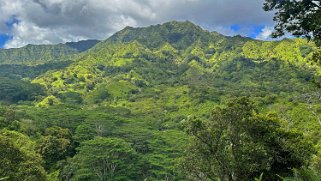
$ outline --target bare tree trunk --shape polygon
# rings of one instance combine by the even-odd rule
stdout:
[[[103,131],[103,126],[99,123],[98,123],[94,126],[96,126],[96,130],[97,136],[100,136],[101,138]]]
[[[317,113],[313,108],[312,101],[311,102],[312,97],[311,95],[307,95],[306,97],[307,99],[307,103],[309,111],[310,111],[317,120],[321,127],[321,119],[319,115]],[[318,95],[320,101],[321,97],[319,94],[319,97]]]

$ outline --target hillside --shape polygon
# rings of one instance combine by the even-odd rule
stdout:
[[[145,28],[126,28],[100,43],[68,67],[62,70],[43,75],[33,80],[34,83],[39,83],[45,86],[49,92],[72,92],[79,93],[85,102],[89,95],[96,91],[99,87],[104,86],[107,90],[114,85],[124,85],[123,93],[112,90],[108,93],[114,98],[126,100],[130,97],[144,96],[146,90],[154,89],[159,86],[170,87],[179,87],[186,86],[190,89],[203,89],[207,91],[221,92],[223,93],[211,95],[222,98],[239,95],[243,95],[263,98],[259,95],[259,91],[275,90],[269,94],[278,95],[282,92],[293,94],[302,94],[306,91],[304,87],[312,88],[316,86],[313,81],[318,77],[319,68],[312,60],[314,45],[301,39],[286,40],[275,42],[264,42],[238,36],[234,37],[226,37],[215,32],[211,33],[203,30],[199,27],[188,22],[181,23],[177,22],[172,22]],[[175,42],[167,38],[176,36]],[[135,95],[131,94],[131,90],[135,90]],[[181,30],[188,30],[187,33]]]
[[[100,41],[96,40],[83,40],[85,41],[73,42],[68,42],[64,44],[50,45],[28,45],[24,47],[20,48],[4,49],[0,49],[0,77],[5,77],[13,79],[24,79],[22,78],[32,79],[48,71],[50,71],[64,68],[68,66],[79,56],[84,52],[96,45]]]
[[[100,152],[106,150],[110,151],[121,150],[125,157],[118,158],[123,170],[128,168],[128,173],[119,172],[116,180],[177,180],[192,180],[182,169],[181,163],[191,137],[184,132],[183,123],[192,119],[208,120],[214,108],[224,108],[232,97],[248,97],[253,103],[256,112],[269,115],[278,115],[282,129],[294,131],[290,135],[300,134],[314,147],[320,149],[320,125],[318,121],[321,114],[321,105],[318,98],[321,85],[321,67],[312,57],[316,48],[314,44],[303,39],[285,39],[281,41],[266,42],[239,36],[230,37],[214,32],[209,32],[190,22],[173,22],[141,28],[127,27],[95,45],[77,47],[77,45],[69,43],[63,45],[29,46],[13,50],[5,50],[16,52],[9,55],[0,52],[0,61],[27,64],[31,62],[58,60],[76,54],[69,63],[63,65],[58,62],[54,68],[43,71],[40,66],[38,73],[27,75],[20,73],[13,74],[11,83],[8,78],[0,79],[1,91],[22,90],[21,85],[27,90],[23,93],[0,95],[3,104],[0,119],[3,127],[26,134],[44,149],[37,153],[42,154],[49,177],[58,180],[99,180],[95,169],[91,169],[91,165],[100,165],[91,160]],[[46,152],[47,147],[42,147],[44,143],[49,144],[51,138],[67,139],[66,143],[71,143],[64,151],[54,150],[62,154],[51,160],[50,151]],[[27,85],[22,85],[19,79],[23,79]],[[102,150],[102,145],[107,147]],[[116,178],[117,174],[110,178]],[[51,144],[61,144],[57,142]]]
[[[20,48],[0,49],[0,64],[23,64],[32,65],[44,63],[47,63],[51,61],[61,61],[71,59],[71,56],[87,50],[92,47],[100,41],[94,40],[84,40],[86,41],[72,42],[63,44],[51,45],[28,45],[24,47]]]

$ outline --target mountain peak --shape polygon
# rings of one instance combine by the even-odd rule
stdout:
[[[159,26],[167,26],[167,27],[171,26],[185,28],[192,28],[197,29],[201,31],[204,31],[201,27],[195,24],[190,21],[169,21],[171,22],[167,22]]]
[[[121,42],[125,43],[130,42],[135,40],[145,46],[149,48],[157,48],[161,47],[165,43],[171,44],[174,48],[179,49],[185,49],[196,41],[200,39],[205,42],[209,41],[211,38],[211,33],[205,30],[189,21],[182,22],[176,21],[173,21],[162,24],[154,25],[146,27],[139,28],[127,27],[111,36],[106,42]]]

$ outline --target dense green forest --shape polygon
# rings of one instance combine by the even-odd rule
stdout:
[[[103,41],[85,44],[70,43],[58,46],[28,46],[20,49],[10,50],[17,53],[0,52],[0,180],[47,180],[51,181],[66,180],[124,181],[129,180],[203,180],[222,180],[234,181],[263,180],[318,181],[321,177],[321,104],[320,100],[321,78],[321,63],[314,56],[317,49],[314,43],[299,38],[276,41],[260,41],[240,36],[228,37],[215,32],[209,32],[189,22],[173,22],[141,28],[127,27]]]

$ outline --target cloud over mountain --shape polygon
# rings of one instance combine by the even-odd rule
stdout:
[[[6,34],[12,38],[6,42],[5,47],[19,47],[28,44],[41,44],[56,43],[86,39],[105,39],[110,35],[126,26],[143,26],[160,23],[173,20],[189,20],[209,30],[216,30],[229,35],[240,34],[249,36],[252,30],[245,28],[234,30],[230,28],[233,25],[239,25],[242,27],[250,26],[254,27],[259,26],[269,26],[273,25],[271,15],[262,10],[262,6],[263,0],[256,1],[250,0],[144,0],[73,0],[0,0],[0,34]]]

